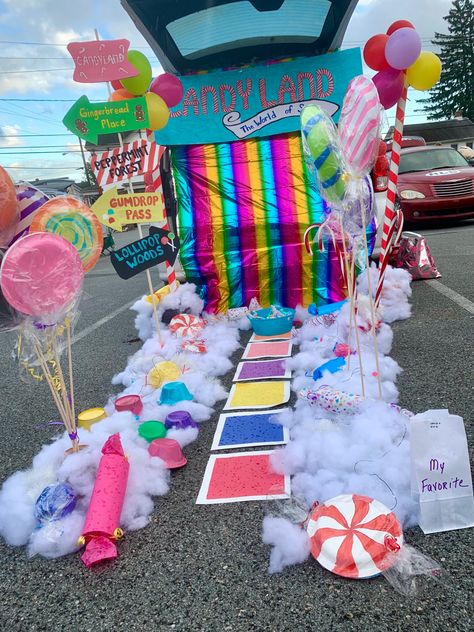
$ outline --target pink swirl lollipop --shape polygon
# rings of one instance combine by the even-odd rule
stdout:
[[[21,238],[10,247],[3,260],[0,277],[0,282],[5,298],[14,308],[23,313],[40,319],[46,316],[58,315],[70,306],[80,290],[84,274],[79,254],[72,244],[58,235],[47,233],[31,233]]]
[[[377,90],[372,80],[361,75],[354,78],[349,85],[343,103],[339,124],[339,137],[348,170],[352,175],[363,176],[369,173],[375,162],[379,145],[379,135],[381,120],[381,106]]]

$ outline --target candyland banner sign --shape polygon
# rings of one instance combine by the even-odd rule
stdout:
[[[180,104],[172,109],[170,121],[166,127],[155,134],[157,144],[164,145],[183,145],[227,142],[254,137],[270,136],[300,129],[300,113],[306,104],[318,103],[337,121],[345,92],[351,79],[362,72],[360,49],[351,49],[314,57],[297,59],[293,61],[261,65],[234,70],[214,72],[180,77],[184,87],[184,95]]]

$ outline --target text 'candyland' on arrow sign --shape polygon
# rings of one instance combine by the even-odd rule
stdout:
[[[149,236],[140,239],[125,246],[111,253],[111,262],[118,275],[123,279],[128,279],[145,270],[160,263],[167,262],[171,265],[173,265],[177,257],[180,244],[178,237],[166,228],[151,227]]]
[[[148,112],[145,97],[140,97],[114,102],[107,102],[91,103],[84,94],[73,105],[67,113],[63,120],[63,124],[74,134],[91,143],[96,143],[99,134],[121,133],[149,127]]]
[[[91,207],[99,222],[118,231],[122,231],[122,226],[127,224],[144,223],[153,223],[163,221],[164,215],[164,206],[161,188],[152,193],[134,193],[118,194],[116,186],[105,192]]]

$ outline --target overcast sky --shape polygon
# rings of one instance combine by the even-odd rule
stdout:
[[[150,58],[155,75],[161,71],[158,61],[147,44],[117,0],[0,0],[0,164],[12,168],[10,173],[16,179],[76,174],[78,180],[83,172],[75,169],[82,165],[79,153],[62,153],[78,151],[77,141],[60,122],[72,103],[62,100],[75,100],[85,92],[91,99],[106,100],[107,92],[104,84],[77,84],[72,81],[73,63],[65,47],[68,42],[94,38],[94,28],[98,28],[103,39],[124,37],[130,40],[132,48],[139,48]],[[408,19],[414,23],[422,38],[424,50],[434,50],[430,42],[436,31],[446,31],[444,17],[449,11],[451,0],[360,0],[349,25],[344,42],[344,48],[361,47],[370,36],[386,30],[390,23],[397,19]],[[409,122],[422,122],[424,117],[414,113],[414,102],[409,105]],[[2,99],[27,99],[20,101],[11,101]],[[374,73],[366,69],[369,76]]]

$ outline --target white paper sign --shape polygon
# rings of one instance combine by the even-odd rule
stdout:
[[[431,410],[411,418],[411,473],[412,493],[418,498],[420,505],[420,526],[424,533],[431,533],[452,530],[474,526],[474,500],[467,442],[463,419],[455,415],[450,415],[448,410]]]

